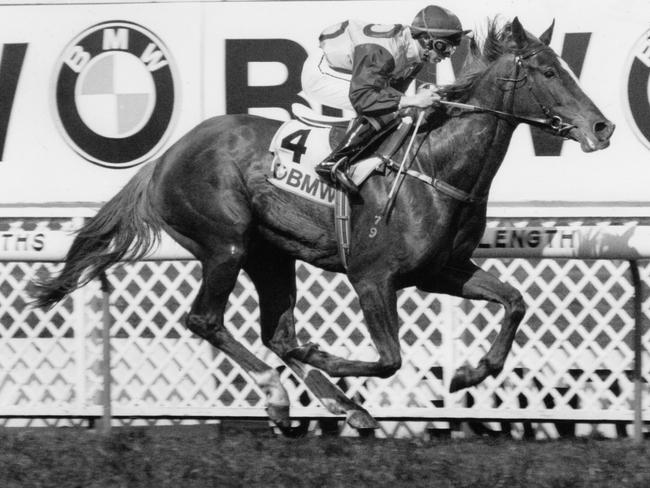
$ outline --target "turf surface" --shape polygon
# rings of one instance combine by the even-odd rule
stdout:
[[[650,487],[650,440],[637,447],[629,440],[519,441],[476,438],[459,440],[420,440],[343,438],[310,436],[300,439],[286,439],[262,432],[233,431],[225,433],[214,426],[188,428],[139,428],[115,429],[108,438],[82,428],[58,429],[0,430],[0,488],[52,487],[63,488],[180,487],[413,487]]]

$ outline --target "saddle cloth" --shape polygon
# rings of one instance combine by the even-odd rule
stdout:
[[[328,182],[321,179],[315,171],[315,166],[329,155],[332,149],[330,145],[330,137],[331,127],[318,127],[306,124],[298,120],[291,120],[284,123],[273,137],[269,149],[274,155],[268,181],[279,188],[307,199],[334,208],[336,196],[336,189]],[[355,184],[360,185],[376,169],[383,164],[379,157],[372,157],[354,164],[349,174]]]

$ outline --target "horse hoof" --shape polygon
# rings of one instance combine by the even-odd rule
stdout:
[[[287,428],[291,426],[291,421],[289,415],[290,409],[289,405],[267,405],[266,410],[267,414],[271,421],[280,429]]]
[[[451,382],[450,387],[450,392],[453,393],[458,391],[464,388],[465,386],[460,378],[454,377]]]
[[[375,438],[375,430],[373,429],[357,429],[360,438],[369,438],[367,439]]]
[[[358,429],[376,429],[380,426],[375,419],[365,410],[353,410],[348,412],[346,419],[347,423],[352,427]]]
[[[470,368],[467,366],[461,366],[456,372],[451,382],[450,387],[450,392],[452,393],[460,390],[465,388],[469,386],[468,378],[470,374]]]
[[[485,359],[481,359],[476,368],[472,367],[469,365],[464,365],[458,368],[450,384],[450,392],[455,392],[459,390],[480,384],[482,381],[490,375],[497,376],[503,367],[490,367],[489,362]]]
[[[299,425],[294,427],[289,416],[290,408],[288,405],[269,405],[266,409],[267,414],[271,420],[286,438],[298,438],[303,437],[307,434],[310,421],[305,419],[300,420]]]
[[[277,426],[280,430],[284,437],[291,438],[295,439],[305,437],[308,432],[310,422],[306,419],[301,419],[298,426],[281,427]]]

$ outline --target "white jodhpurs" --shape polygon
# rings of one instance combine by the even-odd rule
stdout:
[[[351,75],[347,73],[335,70],[330,67],[321,50],[308,57],[303,66],[301,77],[301,81],[303,90],[306,95],[315,101],[323,105],[344,110],[354,111],[349,99],[349,92]]]

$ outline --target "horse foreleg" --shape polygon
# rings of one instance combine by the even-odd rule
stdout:
[[[503,305],[505,312],[501,328],[489,350],[475,368],[467,365],[458,368],[451,382],[450,388],[452,392],[478,384],[490,375],[495,376],[499,374],[503,368],[514,339],[517,329],[525,314],[525,305],[521,293],[510,285],[503,282],[493,275],[483,270],[470,261],[459,267],[447,267],[419,287],[425,291],[437,293],[442,293],[469,299],[475,299],[491,301]]]
[[[362,429],[377,428],[378,424],[366,410],[349,398],[320,371],[312,368],[292,356],[291,352],[299,348],[295,332],[295,321],[293,313],[296,301],[295,268],[295,260],[279,255],[275,251],[271,257],[261,249],[252,252],[245,269],[253,281],[257,289],[260,303],[262,340],[265,345],[281,358],[320,401],[327,410],[336,415],[346,414],[346,420],[353,428]]]

